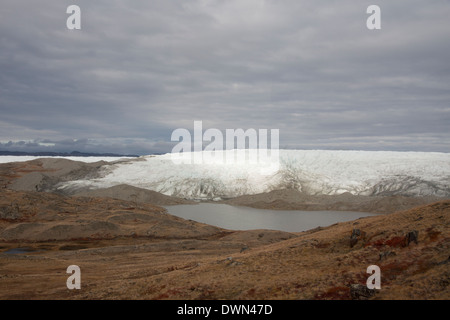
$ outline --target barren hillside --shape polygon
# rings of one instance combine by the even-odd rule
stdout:
[[[43,186],[52,179],[72,176],[86,169],[83,164],[46,163],[39,160],[25,163],[7,164],[0,166],[0,177],[3,187],[0,191],[0,299],[294,299],[449,299],[450,265],[450,199],[389,214],[373,216],[300,233],[291,233],[269,230],[231,231],[172,216],[164,209],[149,202],[154,194],[123,186],[98,194],[106,197],[95,197],[87,192],[84,196],[73,196],[33,190],[19,191],[12,187],[41,181]],[[370,293],[363,289],[368,277],[366,270],[369,265],[378,265],[381,270],[381,289]],[[82,290],[68,290],[66,286],[68,265],[78,265],[82,273]],[[258,199],[267,206],[277,203],[288,203],[285,192]],[[124,191],[124,200],[117,199],[117,191]],[[90,168],[97,168],[100,164],[89,164]],[[154,202],[164,198],[156,195]],[[131,202],[126,199],[135,194]],[[401,209],[403,199],[397,203]],[[92,175],[96,170],[87,169]],[[378,202],[371,202],[375,209]],[[349,197],[343,195],[341,201]]]

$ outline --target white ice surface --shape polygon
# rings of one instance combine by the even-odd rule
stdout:
[[[110,187],[119,184],[127,184],[160,192],[164,194],[194,199],[208,199],[232,197],[240,195],[261,193],[277,189],[292,188],[311,194],[341,194],[347,192],[360,195],[427,195],[450,196],[450,154],[446,153],[416,152],[352,151],[298,150],[279,150],[279,168],[271,171],[261,171],[263,165],[246,163],[232,164],[175,164],[170,154],[142,157],[122,163],[103,166],[102,178],[97,179],[72,181],[59,186],[63,189],[76,189],[81,187],[100,188]]]

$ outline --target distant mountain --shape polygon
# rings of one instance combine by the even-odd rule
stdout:
[[[137,155],[127,155],[108,153],[89,153],[74,151],[69,153],[65,152],[32,152],[10,151],[0,151],[0,156],[38,156],[61,157],[140,157]]]

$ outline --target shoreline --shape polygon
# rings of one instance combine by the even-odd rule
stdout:
[[[58,159],[0,165],[0,224],[0,263],[2,267],[0,278],[0,299],[87,300],[107,299],[198,300],[283,299],[287,300],[416,299],[450,299],[447,288],[448,270],[450,199],[418,206],[413,205],[417,199],[391,198],[384,207],[414,206],[408,209],[376,215],[299,232],[290,232],[262,229],[242,231],[230,230],[180,218],[170,214],[162,205],[196,203],[151,191],[125,185],[96,191],[98,194],[75,195],[49,192],[57,182],[89,175],[94,178],[103,163],[84,163]],[[278,190],[271,193],[226,200],[229,204],[243,203],[262,207],[279,206],[312,205],[319,200],[335,206],[364,205],[363,199],[347,195],[313,198],[298,193],[293,190]],[[366,268],[374,263],[382,269],[383,289],[370,297],[360,296],[351,289],[367,280]],[[81,267],[82,277],[81,290],[68,290],[66,286],[68,264]],[[12,254],[7,250],[28,247],[28,252]],[[377,202],[369,198],[371,206],[380,207],[388,197]],[[418,235],[411,244],[408,234]]]
[[[109,197],[121,200],[133,201],[137,203],[152,203],[158,205],[166,205],[208,203],[225,204],[248,207],[259,209],[284,210],[319,211],[349,211],[378,213],[385,214],[447,199],[447,197],[427,196],[416,197],[399,195],[371,196],[354,195],[347,192],[339,195],[310,195],[294,189],[273,190],[269,192],[227,198],[218,200],[208,199],[195,200],[166,195],[158,192],[125,184],[120,184],[107,188],[90,189],[86,187],[59,189],[60,183],[82,179],[94,179],[100,176],[105,164],[110,164],[104,161],[83,162],[60,158],[42,158],[24,162],[15,162],[0,164],[0,187],[6,188],[18,191],[44,191],[69,196]],[[131,159],[121,159],[119,163],[127,163]]]

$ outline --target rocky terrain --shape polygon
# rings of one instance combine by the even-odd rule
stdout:
[[[231,231],[175,217],[162,208],[149,202],[152,198],[161,205],[166,201],[181,201],[121,186],[96,194],[72,195],[42,192],[58,181],[87,172],[94,175],[100,163],[84,164],[61,161],[36,161],[0,165],[0,299],[276,299],[449,299],[450,265],[450,200],[443,200],[388,214],[374,216],[298,233],[291,233],[269,230]],[[370,291],[365,286],[368,275],[366,271],[369,265],[378,265],[381,270],[381,289]],[[81,270],[81,290],[70,290],[65,286],[68,275],[66,270],[69,265],[78,265]],[[277,198],[272,194],[253,201],[264,206],[276,206]],[[290,202],[280,194],[277,201],[287,206]],[[121,189],[126,190],[124,199],[117,199]],[[400,199],[397,204],[400,208],[404,199]]]
[[[444,199],[442,198],[433,196],[409,197],[397,195],[393,196],[369,196],[353,195],[347,192],[339,195],[309,195],[293,189],[277,190],[265,193],[241,196],[219,202],[237,206],[247,206],[262,209],[319,211],[323,210],[344,211],[351,211],[381,213],[390,213],[415,207],[420,205],[432,203]]]

